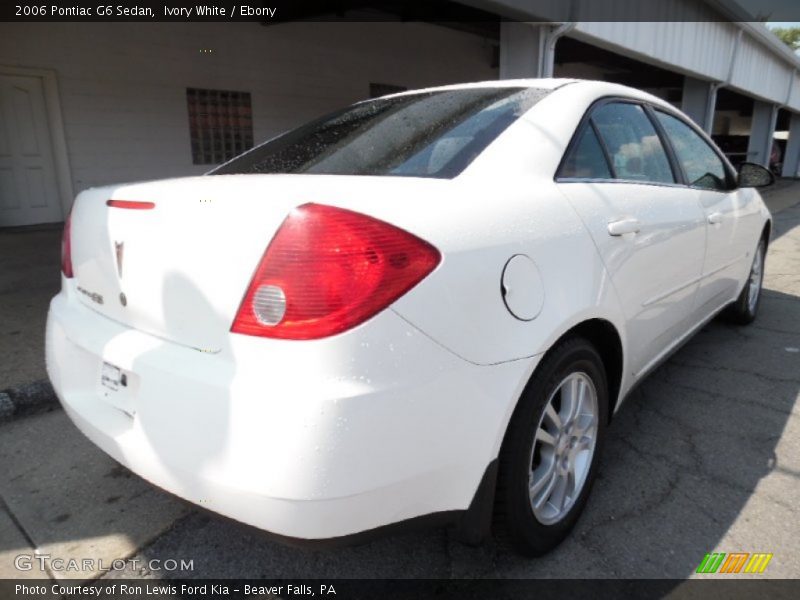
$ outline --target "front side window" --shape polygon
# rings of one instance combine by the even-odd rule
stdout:
[[[535,88],[506,87],[502,88],[469,88],[403,95],[363,102],[286,133],[257,147],[214,170],[210,174],[281,173],[349,175],[384,175],[447,178],[455,177],[510,125],[551,91]]]
[[[670,166],[669,160],[656,130],[642,107],[636,104],[617,102],[602,105],[594,111],[591,118],[608,151],[616,178],[623,180],[662,183],[675,183],[675,178]]]
[[[674,149],[675,154],[685,173],[689,184],[696,187],[715,190],[726,190],[730,188],[726,169],[722,160],[706,141],[689,126],[677,118],[660,111],[656,111],[657,118],[662,125]]]

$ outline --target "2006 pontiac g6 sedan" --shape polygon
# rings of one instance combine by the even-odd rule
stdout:
[[[422,520],[456,524],[467,541],[478,541],[491,531],[523,554],[540,555],[565,538],[587,502],[610,418],[633,387],[685,340],[721,311],[741,325],[756,318],[772,219],[755,188],[772,182],[772,175],[759,165],[744,164],[738,173],[703,132],[673,106],[647,93],[603,82],[542,79],[456,85],[403,93],[359,103],[274,138],[201,176],[90,189],[78,195],[63,235],[62,290],[51,302],[46,339],[48,373],[64,407],[79,429],[116,460],[153,483],[189,501],[293,541],[346,541]]]

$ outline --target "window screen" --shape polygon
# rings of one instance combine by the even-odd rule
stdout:
[[[559,176],[563,178],[608,179],[612,177],[606,158],[592,126],[588,124],[584,128],[580,138],[571,151],[563,165]]]
[[[656,115],[667,134],[690,185],[706,189],[723,190],[729,189],[727,172],[722,160],[717,154],[692,128],[673,116],[657,111]]]
[[[250,93],[233,91],[188,88],[186,92],[190,132],[192,158],[194,164],[219,164],[253,147],[253,137],[251,99]]]
[[[592,115],[592,119],[609,152],[616,178],[624,180],[664,183],[674,183],[675,179],[665,151],[653,125],[641,106],[628,103],[609,103],[598,108]]]

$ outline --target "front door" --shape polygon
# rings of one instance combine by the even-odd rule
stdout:
[[[46,107],[42,79],[37,77],[0,75],[0,226],[18,226],[63,221],[63,213],[60,203],[54,163],[52,139]]]
[[[704,318],[735,297],[745,275],[749,271],[755,249],[755,243],[752,234],[761,215],[756,193],[751,189],[737,189],[733,175],[725,165],[721,156],[702,136],[700,132],[677,116],[656,109],[655,114],[661,123],[690,186],[695,192],[708,221],[706,254],[703,275],[697,299],[696,317],[698,321]]]

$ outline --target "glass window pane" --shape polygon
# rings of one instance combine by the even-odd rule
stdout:
[[[243,92],[186,88],[192,156],[194,164],[214,164],[226,161],[243,151],[252,147],[252,136],[251,101],[250,92]],[[231,143],[232,138],[236,140],[236,144]]]
[[[724,190],[729,188],[727,174],[723,162],[714,150],[692,128],[673,116],[657,111],[657,116],[668,136],[690,185],[707,189]]]
[[[592,127],[587,125],[584,129],[579,140],[570,153],[561,170],[560,177],[569,178],[611,179],[611,174],[604,153]]]
[[[628,103],[612,103],[601,106],[594,112],[592,118],[607,147],[617,178],[625,180],[664,183],[674,183],[675,179],[670,166],[668,158],[654,127],[641,106]]]

